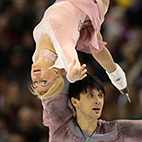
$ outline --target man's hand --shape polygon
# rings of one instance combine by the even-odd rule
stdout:
[[[76,68],[75,66],[76,62],[75,58],[71,66],[70,67],[69,73],[67,75],[68,80],[73,83],[74,82],[78,80],[80,80],[86,77],[87,76],[86,71],[87,73],[87,69],[85,69],[86,65],[87,64],[83,64],[80,68]]]

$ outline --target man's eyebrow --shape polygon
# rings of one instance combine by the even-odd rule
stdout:
[[[100,90],[94,89],[96,90],[100,93],[98,94],[104,94],[102,90]],[[88,92],[87,93],[91,92],[89,93],[95,93],[93,90]]]
[[[106,95],[101,91],[100,93],[99,91],[99,95],[104,95],[102,96]]]
[[[98,91],[100,94],[104,94],[102,90],[98,90]]]

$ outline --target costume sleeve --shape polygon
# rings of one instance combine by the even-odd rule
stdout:
[[[50,25],[52,28],[54,32],[56,38],[63,52],[67,62],[67,67],[66,71],[69,72],[70,67],[73,62],[74,59],[76,59],[76,65],[75,65],[77,68],[80,67],[80,63],[78,57],[77,52],[75,48],[77,44],[78,37],[73,35],[75,34],[73,33],[79,32],[74,30],[76,29],[71,28],[74,26],[69,24],[72,22],[67,21],[68,20],[64,19],[64,15],[62,18],[62,15],[57,15],[56,13],[56,16],[52,17],[50,20]],[[59,16],[61,20],[58,19]],[[72,20],[71,18],[68,19]],[[66,24],[66,20],[67,22]]]
[[[127,141],[132,142],[138,142],[142,141],[142,120],[118,120],[118,132],[120,137],[122,138],[124,142],[129,142]]]
[[[43,124],[48,127],[49,127],[50,131],[51,134],[52,132],[52,134],[61,126],[66,122],[72,117],[72,110],[68,107],[70,104],[68,100],[68,99],[67,95],[62,95],[60,94],[54,97],[49,99],[44,99],[40,101],[42,101],[43,109]]]

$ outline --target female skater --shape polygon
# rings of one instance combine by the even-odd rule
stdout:
[[[81,66],[79,61],[75,47],[80,51],[92,54],[93,56],[100,64],[105,70],[114,86],[124,94],[128,92],[126,79],[125,74],[118,64],[114,63],[114,62],[110,53],[105,46],[107,44],[103,40],[100,31],[101,25],[104,20],[104,16],[108,9],[109,4],[109,0],[58,0],[46,10],[42,20],[35,28],[33,33],[36,44],[36,48],[35,52],[33,56],[33,62],[31,72],[31,76],[33,84],[33,93],[37,95],[42,95],[46,93],[51,97],[53,94],[53,92],[59,93],[62,89],[64,85],[62,75],[66,74],[67,78],[70,82],[74,82],[78,80],[83,79],[86,75],[87,70],[85,69],[85,65]]]

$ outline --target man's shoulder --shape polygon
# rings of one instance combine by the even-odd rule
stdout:
[[[100,119],[99,118],[98,123],[100,130],[103,130],[105,132],[111,132],[117,130],[117,124],[118,122],[116,120],[112,121],[108,121]]]

